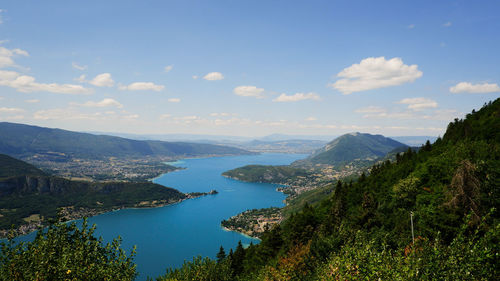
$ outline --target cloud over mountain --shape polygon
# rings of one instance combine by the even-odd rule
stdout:
[[[450,87],[449,91],[452,93],[475,93],[479,94],[486,93],[500,92],[500,87],[495,83],[487,83],[473,84],[469,82],[461,82],[456,85],[451,87]]]

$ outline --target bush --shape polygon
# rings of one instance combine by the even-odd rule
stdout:
[[[167,281],[171,280],[180,281],[196,280],[201,281],[220,281],[233,280],[233,275],[230,266],[230,260],[227,258],[218,262],[211,259],[198,256],[193,259],[193,261],[186,261],[180,269],[167,269],[166,275],[157,278],[158,281]]]

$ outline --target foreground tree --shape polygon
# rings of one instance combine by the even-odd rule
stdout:
[[[94,237],[95,225],[89,227],[86,219],[84,219],[82,227],[77,227],[76,223],[67,224],[62,222],[53,224],[46,229],[38,232],[34,241],[26,243],[15,243],[11,236],[7,243],[0,243],[0,280],[133,280],[136,276],[136,266],[132,261],[135,254],[135,246],[128,257],[124,250],[120,248],[121,238],[114,239],[112,243],[104,245],[101,238]]]

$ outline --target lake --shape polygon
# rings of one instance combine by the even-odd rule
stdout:
[[[243,244],[258,243],[259,241],[237,233],[223,230],[220,225],[221,221],[248,209],[284,206],[285,195],[276,191],[277,185],[258,183],[245,183],[220,176],[222,172],[238,167],[250,164],[285,165],[308,156],[303,154],[262,154],[252,155],[187,159],[168,164],[186,168],[163,175],[153,180],[156,183],[177,189],[183,192],[205,192],[215,189],[219,194],[206,196],[159,208],[143,209],[126,209],[100,215],[90,218],[88,222],[97,224],[96,234],[103,237],[105,241],[110,241],[119,235],[123,238],[122,248],[128,252],[132,249],[133,245],[137,245],[137,254],[134,260],[137,265],[139,276],[136,280],[146,280],[147,275],[154,278],[165,273],[166,267],[180,267],[185,260],[190,260],[196,255],[206,256],[214,258],[221,244],[228,254],[230,248],[235,248],[240,240]]]

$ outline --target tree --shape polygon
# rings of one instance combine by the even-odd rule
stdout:
[[[238,275],[243,272],[243,262],[245,258],[245,250],[242,245],[241,241],[239,241],[237,247],[232,256],[231,267],[234,273],[234,274]]]
[[[85,218],[81,230],[75,223],[67,224],[60,222],[50,225],[47,230],[40,230],[33,242],[15,244],[11,236],[7,243],[0,243],[0,280],[133,280],[136,276],[136,266],[132,261],[135,251],[135,246],[128,257],[124,250],[120,248],[121,238],[114,239],[112,243],[103,245],[102,238],[94,238],[95,226],[89,227]]]
[[[220,245],[220,249],[216,256],[217,260],[218,264],[219,263],[223,260],[225,259],[226,255],[223,247],[221,246]]]
[[[223,261],[219,263],[207,257],[203,258],[199,256],[190,261],[185,261],[181,268],[171,268],[167,269],[167,273],[164,275],[156,278],[157,281],[170,281],[174,280],[179,281],[190,281],[194,280],[205,281],[229,281],[233,280],[232,273],[228,261]]]
[[[470,212],[472,216],[471,218],[474,223],[478,222],[480,218],[480,202],[479,198],[480,192],[480,182],[475,173],[477,168],[468,160],[461,161],[461,163],[452,179],[450,190],[452,197],[450,201],[445,204],[464,213],[464,215]]]
[[[432,148],[432,146],[429,140],[428,139],[423,147],[423,150],[426,151],[430,151]]]

